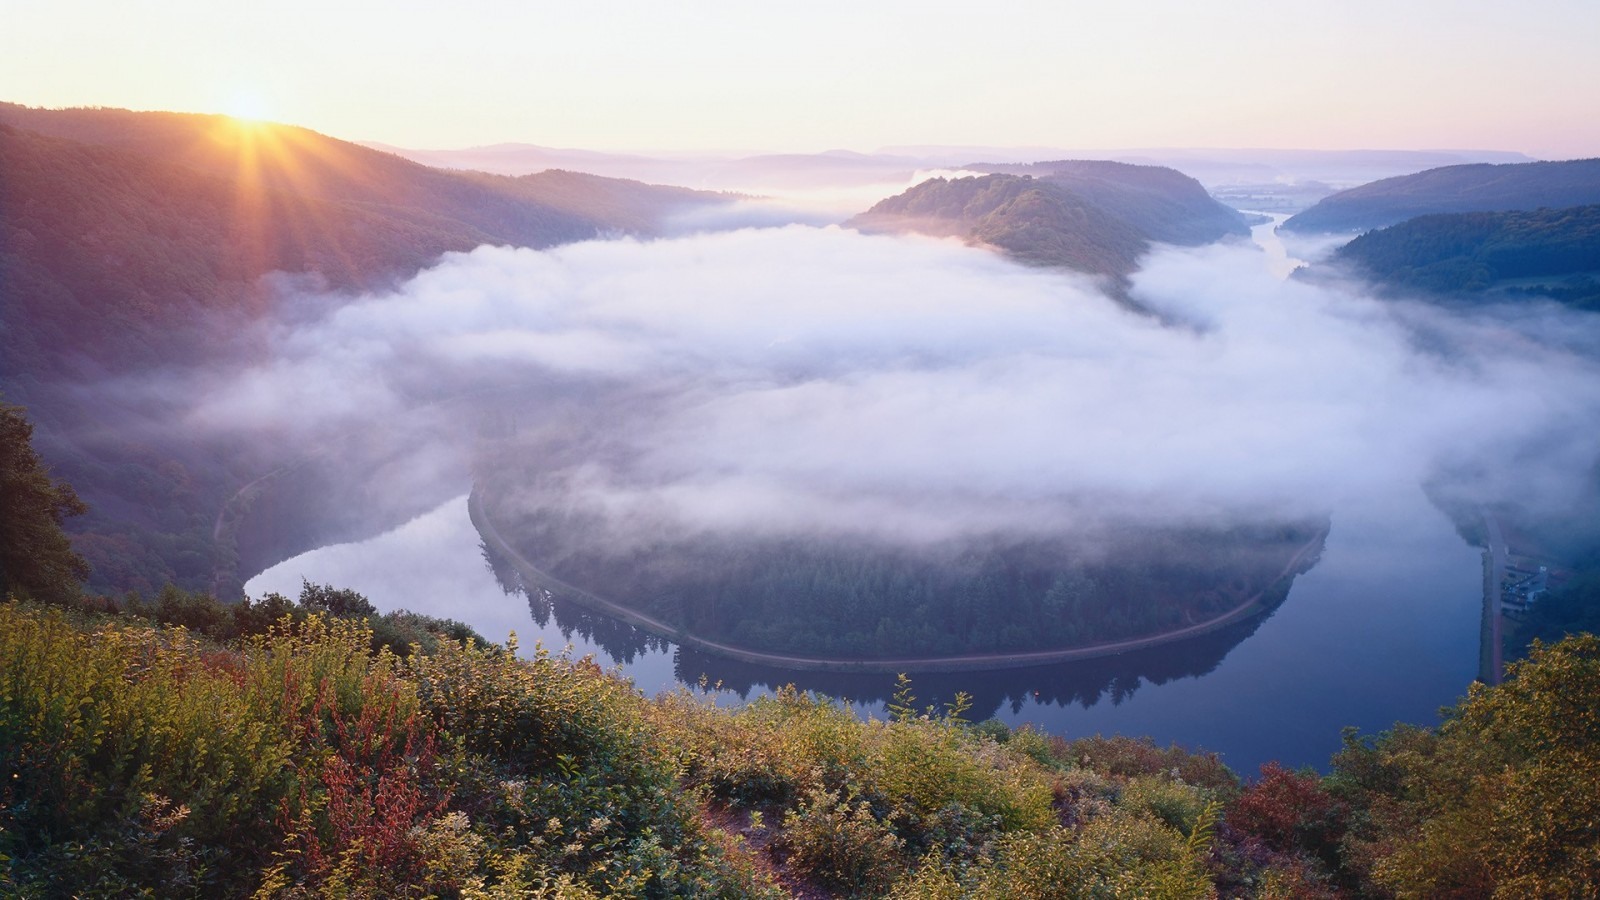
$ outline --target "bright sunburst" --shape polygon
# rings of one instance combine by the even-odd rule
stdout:
[[[251,90],[240,90],[230,96],[224,106],[224,112],[232,118],[246,122],[261,122],[269,120],[272,116],[270,105],[261,93]]]

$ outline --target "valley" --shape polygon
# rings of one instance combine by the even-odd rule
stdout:
[[[809,153],[627,154],[506,146],[415,152],[243,117],[0,104],[0,591],[0,785],[0,893],[446,896],[995,897],[1031,879],[1163,896],[1471,896],[1488,884],[1516,890],[1505,863],[1584,841],[1523,830],[1525,797],[1540,814],[1584,823],[1593,779],[1590,692],[1600,618],[1600,479],[1590,423],[1600,420],[1600,326],[1594,316],[1595,161],[1545,162],[1507,151],[1148,150],[1094,155],[973,145]],[[1549,864],[1529,895],[1572,895],[1569,867]],[[1374,229],[1354,240],[1321,230],[1332,220]],[[523,169],[560,160],[604,172]]]

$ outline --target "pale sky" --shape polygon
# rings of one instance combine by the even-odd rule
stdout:
[[[420,148],[453,148],[509,141],[608,150],[866,151],[906,144],[1064,147],[1225,147],[1515,150],[1546,158],[1600,156],[1600,0],[1337,0],[1231,0],[1219,4],[1184,0],[996,0],[987,4],[892,0],[819,0],[782,4],[732,0],[569,0],[565,2],[370,0],[164,0],[0,0],[0,100],[39,106],[99,106],[254,114],[343,137]]]

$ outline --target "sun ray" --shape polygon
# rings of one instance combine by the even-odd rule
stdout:
[[[227,178],[234,189],[229,240],[235,251],[232,265],[247,282],[273,270],[316,271],[333,283],[347,283],[363,269],[339,236],[343,231],[333,219],[361,214],[353,209],[334,209],[342,201],[370,201],[366,196],[329,196],[331,184],[354,181],[361,189],[379,187],[333,145],[296,127],[219,115],[205,142],[194,150],[187,162]]]

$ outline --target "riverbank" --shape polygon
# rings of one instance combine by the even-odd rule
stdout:
[[[576,604],[633,625],[653,635],[697,650],[738,661],[795,670],[856,673],[957,672],[1018,668],[1103,658],[1200,636],[1243,621],[1266,610],[1263,600],[1287,580],[1312,565],[1329,532],[1326,525],[1299,549],[1270,584],[1235,607],[1208,620],[1171,631],[1136,638],[1062,649],[933,657],[878,658],[824,658],[766,652],[710,640],[591,593],[545,573],[508,543],[488,516],[476,486],[468,498],[468,514],[483,540],[515,567],[529,588],[544,590]]]

